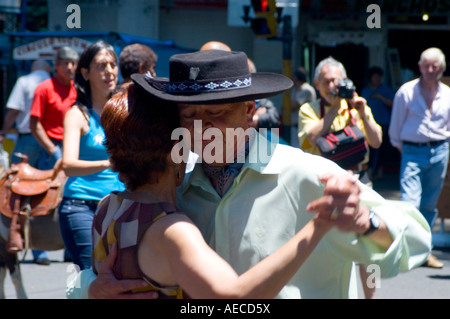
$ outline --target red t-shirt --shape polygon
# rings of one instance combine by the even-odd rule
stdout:
[[[72,81],[70,86],[63,85],[54,77],[40,83],[35,90],[30,115],[37,117],[40,121],[48,136],[53,139],[59,140],[63,140],[63,123],[65,114],[76,101],[77,95],[76,90]]]

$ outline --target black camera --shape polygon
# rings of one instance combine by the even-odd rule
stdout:
[[[356,88],[354,85],[353,81],[347,78],[341,81],[340,82],[339,80],[337,94],[336,92],[332,92],[336,97],[336,95],[341,98],[348,99],[352,99]]]

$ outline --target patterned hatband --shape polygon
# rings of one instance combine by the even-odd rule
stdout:
[[[151,85],[160,89],[168,93],[192,93],[208,91],[222,91],[242,88],[246,88],[251,86],[252,80],[250,76],[246,77],[230,78],[222,80],[210,81],[212,80],[198,81],[167,82],[156,81],[148,71],[145,75],[146,81]]]

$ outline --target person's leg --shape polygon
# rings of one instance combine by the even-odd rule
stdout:
[[[422,164],[424,161],[424,155],[418,147],[407,145],[403,145],[401,160],[400,175],[400,182],[401,200],[409,202],[419,209],[421,200],[422,188]]]
[[[47,251],[33,250],[32,249],[33,258],[33,262],[40,265],[50,265],[51,263],[49,256]]]
[[[426,219],[431,229],[434,225],[434,223],[437,216],[437,212],[436,208],[441,192],[446,175],[449,157],[449,147],[448,143],[444,143],[436,147],[430,149],[430,160],[429,165],[423,174],[423,186],[422,197],[420,205],[420,210]]]
[[[59,214],[61,233],[65,244],[73,260],[73,263],[79,266],[81,270],[91,267],[92,245],[92,224],[96,206],[94,205],[88,205],[73,199],[64,198],[61,204]]]

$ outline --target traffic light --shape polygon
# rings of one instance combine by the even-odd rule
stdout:
[[[258,12],[271,12],[271,11],[275,12],[275,0],[269,1],[269,0],[251,0],[252,6],[255,11],[255,13]]]
[[[251,4],[255,13],[255,17],[251,21],[251,27],[253,31],[256,35],[260,37],[271,38],[277,36],[277,20],[275,16],[276,12],[276,0],[252,0]]]

